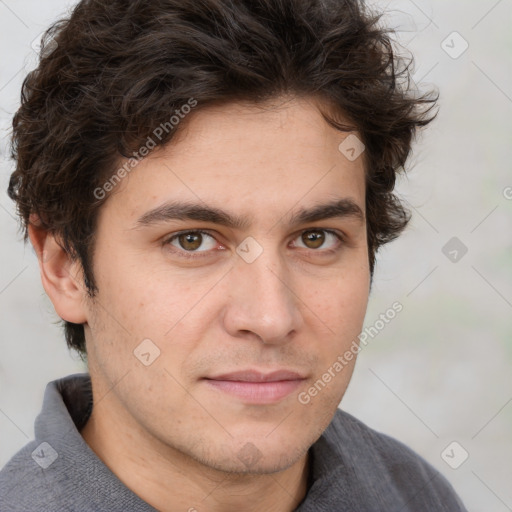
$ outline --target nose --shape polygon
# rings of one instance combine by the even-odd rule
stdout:
[[[233,269],[229,274],[228,297],[223,316],[224,327],[231,336],[247,338],[257,336],[264,344],[284,344],[290,341],[303,324],[303,319],[300,308],[301,301],[294,289],[293,282],[289,271],[277,252],[272,252],[267,249],[255,260],[249,263],[242,258],[238,258]]]

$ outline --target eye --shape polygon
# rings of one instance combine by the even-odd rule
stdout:
[[[181,257],[192,258],[207,256],[210,251],[214,250],[218,243],[214,237],[209,233],[202,230],[195,230],[191,231],[183,231],[175,234],[163,240],[163,245],[172,247],[171,251]],[[295,240],[299,240],[304,245],[298,245],[294,244],[294,246],[311,250],[319,254],[331,254],[337,252],[340,248],[344,241],[343,236],[334,231],[326,229],[314,228],[302,232]],[[323,246],[327,243],[327,247]],[[225,248],[221,245],[221,249]]]
[[[336,251],[340,246],[343,241],[343,237],[335,231],[324,229],[315,228],[309,230],[303,231],[296,240],[298,239],[302,243],[304,248],[316,250],[316,249],[323,248],[323,250],[318,252],[324,252],[331,253]],[[330,240],[332,242],[326,247],[323,245]]]
[[[169,245],[175,247],[180,254],[186,257],[194,257],[186,253],[207,252],[216,247],[216,241],[214,237],[205,231],[198,230],[196,231],[188,231],[175,234],[165,240],[164,241],[164,245]],[[204,243],[206,238],[210,243],[202,250],[198,250]]]

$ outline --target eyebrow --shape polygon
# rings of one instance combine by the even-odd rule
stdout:
[[[202,204],[188,203],[177,201],[169,201],[143,214],[136,222],[132,229],[138,229],[173,220],[191,220],[214,223],[238,230],[248,230],[252,224],[249,218],[232,214],[219,208]],[[362,210],[356,202],[349,198],[344,198],[325,203],[316,205],[308,209],[303,208],[291,216],[289,223],[290,227],[332,218],[351,218],[361,222],[365,220],[365,216]]]

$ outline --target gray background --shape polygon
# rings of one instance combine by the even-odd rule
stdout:
[[[366,320],[368,327],[398,299],[405,307],[361,352],[354,377],[341,406],[373,427],[404,441],[447,476],[471,512],[512,511],[512,275],[512,198],[512,151],[512,31],[512,0],[483,0],[477,1],[407,0],[371,3],[390,12],[383,21],[397,28],[399,40],[416,55],[415,82],[422,87],[437,86],[441,93],[439,118],[420,138],[411,159],[407,176],[399,182],[398,191],[414,211],[413,221],[404,235],[381,251]],[[12,204],[5,192],[12,167],[7,155],[10,120],[17,107],[22,78],[37,62],[31,42],[73,3],[60,0],[32,1],[0,0],[0,227],[0,467],[33,436],[33,421],[38,412],[47,381],[84,369],[77,356],[68,352],[54,311],[41,286],[36,257],[29,246],[24,246],[18,233]],[[455,236],[458,246],[442,248]],[[466,451],[470,455],[456,470],[449,466],[459,465]],[[460,56],[466,40],[469,46]],[[445,451],[452,441],[459,443]]]

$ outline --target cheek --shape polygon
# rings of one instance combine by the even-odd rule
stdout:
[[[307,292],[307,287],[304,292],[308,298],[306,303],[318,317],[319,321],[323,321],[329,329],[330,335],[336,338],[345,338],[349,335],[359,334],[365,316],[369,294],[369,280],[368,273],[363,270],[343,275],[335,276],[326,282],[316,283],[314,291]]]
[[[306,399],[310,397],[316,410],[325,407],[329,410],[337,407],[347,387],[354,369],[358,351],[358,337],[362,329],[367,306],[369,291],[369,276],[363,269],[359,272],[354,271],[348,276],[333,279],[328,285],[324,285],[313,294],[310,294],[311,310],[317,314],[318,318],[311,316],[311,321],[315,322],[317,335],[311,336],[315,340],[315,347],[310,347],[318,354],[318,364],[315,369],[313,387],[306,390]],[[318,335],[319,330],[323,331],[322,336]]]
[[[152,338],[162,338],[186,313],[198,292],[194,293],[190,283],[171,273],[148,267],[143,260],[135,257],[129,258],[119,254],[117,258],[112,256],[105,258],[102,262],[102,266],[97,275],[97,283],[100,292],[98,296],[106,314],[110,316],[110,323],[122,328],[125,334],[137,339]]]
[[[166,382],[170,376],[162,370],[167,369],[180,380],[184,379],[191,355],[199,346],[205,329],[212,324],[215,310],[208,306],[208,300],[202,300],[214,283],[207,280],[195,280],[197,284],[191,285],[189,278],[165,271],[153,271],[151,275],[146,275],[146,271],[137,273],[134,266],[124,266],[120,261],[117,267],[113,266],[108,273],[105,266],[97,282],[99,291],[89,327],[92,349],[97,366],[110,381],[115,382],[123,377],[127,371],[136,372],[131,374],[130,381],[136,374],[141,384],[149,384],[154,378]],[[148,367],[144,366],[145,361],[149,363]]]

